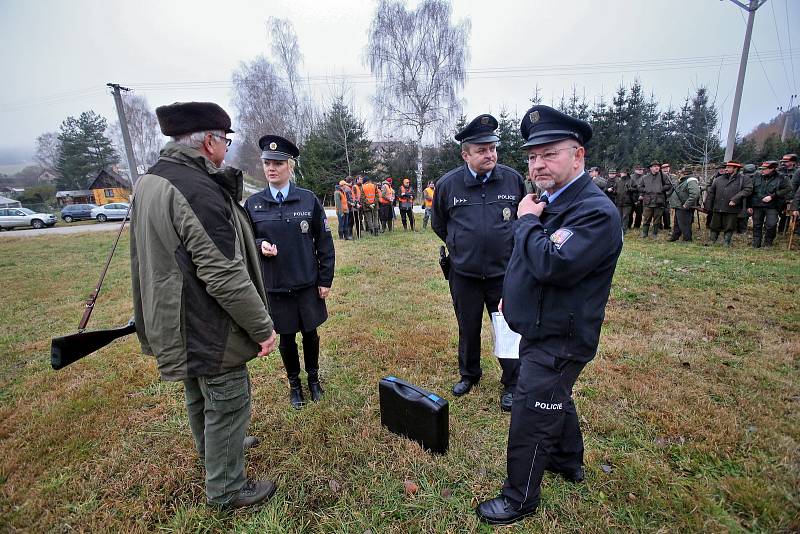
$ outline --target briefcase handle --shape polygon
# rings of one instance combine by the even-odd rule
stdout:
[[[399,379],[393,376],[389,376],[384,379],[385,380],[392,383],[395,391],[404,398],[411,400],[412,398],[408,393],[408,389],[418,394],[419,396],[427,398],[435,403],[446,402],[445,400],[433,393],[428,392],[414,385]]]

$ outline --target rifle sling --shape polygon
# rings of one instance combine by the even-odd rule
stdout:
[[[82,333],[85,329],[91,316],[95,304],[98,297],[113,256],[130,213],[133,204],[133,200],[127,210],[121,224],[112,248],[109,252],[104,266],[101,271],[99,279],[94,289],[86,301],[84,311],[78,326],[78,331]]]

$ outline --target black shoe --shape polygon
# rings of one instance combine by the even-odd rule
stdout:
[[[512,408],[513,402],[513,392],[504,392],[500,398],[500,407],[502,411],[506,412],[510,412]]]
[[[300,379],[296,376],[291,376],[293,377],[289,377],[290,391],[289,399],[292,406],[296,409],[301,409],[305,405],[305,401],[303,395]]]
[[[572,471],[564,471],[552,469],[547,468],[547,470],[559,475],[567,481],[573,483],[582,483],[585,479],[585,473],[582,467],[580,467]]]
[[[323,399],[324,391],[318,379],[313,381],[309,377],[308,385],[312,402],[318,402]]]
[[[516,510],[514,506],[501,496],[496,498],[482,502],[476,509],[476,513],[479,519],[486,523],[494,525],[507,525],[518,521],[529,515],[533,514],[536,510],[536,505],[525,511]]]
[[[246,436],[244,439],[243,445],[244,449],[248,449],[258,447],[260,444],[260,439],[254,436]]]
[[[245,485],[234,498],[221,507],[225,509],[233,509],[263,504],[267,502],[274,494],[277,487],[274,482],[267,480],[248,480]]]
[[[462,396],[468,393],[477,381],[473,382],[468,379],[463,378],[453,386],[452,393],[456,396]]]
[[[678,241],[679,237],[680,236],[672,235],[668,240],[669,242],[673,242]]]

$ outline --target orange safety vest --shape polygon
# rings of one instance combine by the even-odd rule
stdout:
[[[401,207],[405,208],[409,208],[413,207],[413,190],[410,185],[407,188],[405,185],[401,185],[400,190],[400,203]],[[402,196],[407,195],[408,194],[411,198]]]
[[[434,192],[434,188],[429,187],[425,189],[425,193],[424,204],[426,208],[431,208],[432,206]]]
[[[362,186],[366,204],[375,204],[378,194],[378,190],[377,186],[373,183],[367,183]]]
[[[338,190],[337,189],[336,194],[340,195],[340,200],[343,214],[344,213],[348,213],[349,211],[349,207],[346,194],[343,190]]]
[[[395,196],[394,189],[387,184],[382,186],[380,192],[379,202],[382,204],[389,204],[393,203]]]
[[[352,194],[354,202],[360,202],[362,194],[362,186],[358,184],[354,184],[352,188]]]

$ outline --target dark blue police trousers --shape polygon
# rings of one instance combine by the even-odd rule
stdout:
[[[583,466],[583,440],[572,395],[572,387],[586,363],[563,359],[550,353],[558,351],[543,350],[538,343],[531,342],[523,338],[520,344],[520,370],[512,408],[507,453],[507,477],[501,493],[519,510],[527,511],[536,507],[539,502],[541,481],[545,471],[572,473]]]
[[[459,331],[459,345],[458,349],[459,371],[462,378],[478,383],[482,375],[480,358],[481,354],[481,331],[484,309],[490,314],[498,311],[498,305],[502,296],[503,284],[503,276],[482,279],[463,276],[451,269],[449,276],[449,284]],[[518,368],[518,361],[513,359],[498,359],[502,370],[501,381],[505,391],[513,393],[517,384]]]

